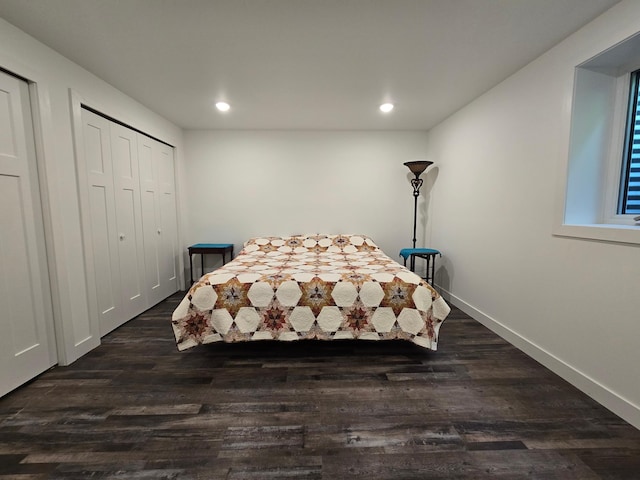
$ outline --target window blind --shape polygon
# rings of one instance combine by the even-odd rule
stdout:
[[[640,70],[631,73],[631,81],[629,111],[627,126],[627,138],[621,188],[621,202],[619,213],[624,214],[640,214],[640,98],[638,94],[640,78]]]

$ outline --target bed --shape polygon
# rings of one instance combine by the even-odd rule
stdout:
[[[184,350],[197,345],[222,341],[227,342],[266,340],[292,341],[306,339],[331,340],[347,339],[378,340],[404,339],[431,350],[436,350],[439,330],[450,309],[439,293],[420,277],[386,255],[370,238],[360,235],[306,235],[302,236],[254,238],[246,242],[237,257],[217,270],[202,276],[190,289],[173,313],[172,324],[178,349]]]

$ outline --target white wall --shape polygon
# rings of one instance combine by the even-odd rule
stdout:
[[[557,187],[567,163],[574,66],[640,30],[640,1],[624,1],[429,132],[427,158],[439,164],[439,175],[433,190],[432,242],[446,253],[436,273],[436,280],[448,293],[452,301],[640,429],[640,313],[637,291],[640,285],[640,247],[631,245],[589,241],[552,236]],[[440,340],[446,343],[446,322]]]
[[[97,343],[89,318],[87,295],[78,199],[69,91],[73,91],[90,105],[115,118],[176,146],[178,166],[182,164],[182,131],[178,128],[104,82],[6,22],[0,18],[0,67],[36,84],[37,94],[32,101],[37,111],[35,117],[39,155],[38,156],[40,181],[44,199],[45,228],[47,232],[47,246],[52,282],[54,311],[59,348],[60,363],[69,363]]]
[[[253,236],[313,233],[358,233],[368,235],[391,257],[397,259],[400,248],[411,246],[413,213],[413,201],[410,172],[403,162],[423,157],[426,149],[426,132],[300,131],[190,131],[185,133],[187,163],[185,177],[190,189],[186,193],[189,206],[187,243],[234,243],[238,252],[244,242]],[[424,175],[426,181],[421,193],[420,231],[424,233],[429,176]],[[418,244],[424,244],[424,237],[420,233]]]

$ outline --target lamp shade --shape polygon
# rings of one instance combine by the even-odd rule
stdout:
[[[414,161],[405,162],[404,165],[408,167],[411,171],[413,173],[418,176],[425,171],[427,167],[431,165],[434,162],[423,160],[418,160]]]

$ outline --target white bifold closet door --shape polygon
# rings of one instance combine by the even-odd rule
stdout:
[[[55,341],[42,216],[28,86],[25,82],[0,71],[0,396],[4,395],[47,369],[56,363]]]
[[[160,142],[156,142],[158,154],[156,164],[158,168],[160,195],[159,210],[161,241],[160,273],[163,295],[164,299],[178,290],[178,269],[180,253],[178,245],[177,214],[177,202],[175,190],[174,149]]]
[[[123,312],[119,281],[120,277],[120,268],[117,237],[118,238],[114,192],[113,168],[111,160],[110,122],[104,118],[83,110],[83,123],[84,157],[86,165],[88,188],[88,204],[90,227],[84,226],[85,233],[91,241],[93,258],[86,260],[90,263],[92,279],[94,277],[100,330],[100,334],[103,335],[119,325]]]
[[[177,291],[177,226],[173,162],[173,149],[166,145],[142,134],[138,134],[138,152],[140,176],[146,280],[147,293],[150,304],[155,304]]]
[[[96,296],[101,336],[105,334],[177,291],[177,245],[176,208],[174,190],[173,148],[82,108],[85,169],[88,179],[91,248],[93,255],[91,276],[95,278]]]
[[[115,123],[111,123],[111,148],[113,167],[118,251],[120,270],[120,282],[123,305],[123,315],[128,319],[132,318],[146,310],[150,305],[147,301],[145,293],[145,276],[144,249],[142,227],[142,216],[140,196],[140,186],[136,132]]]

